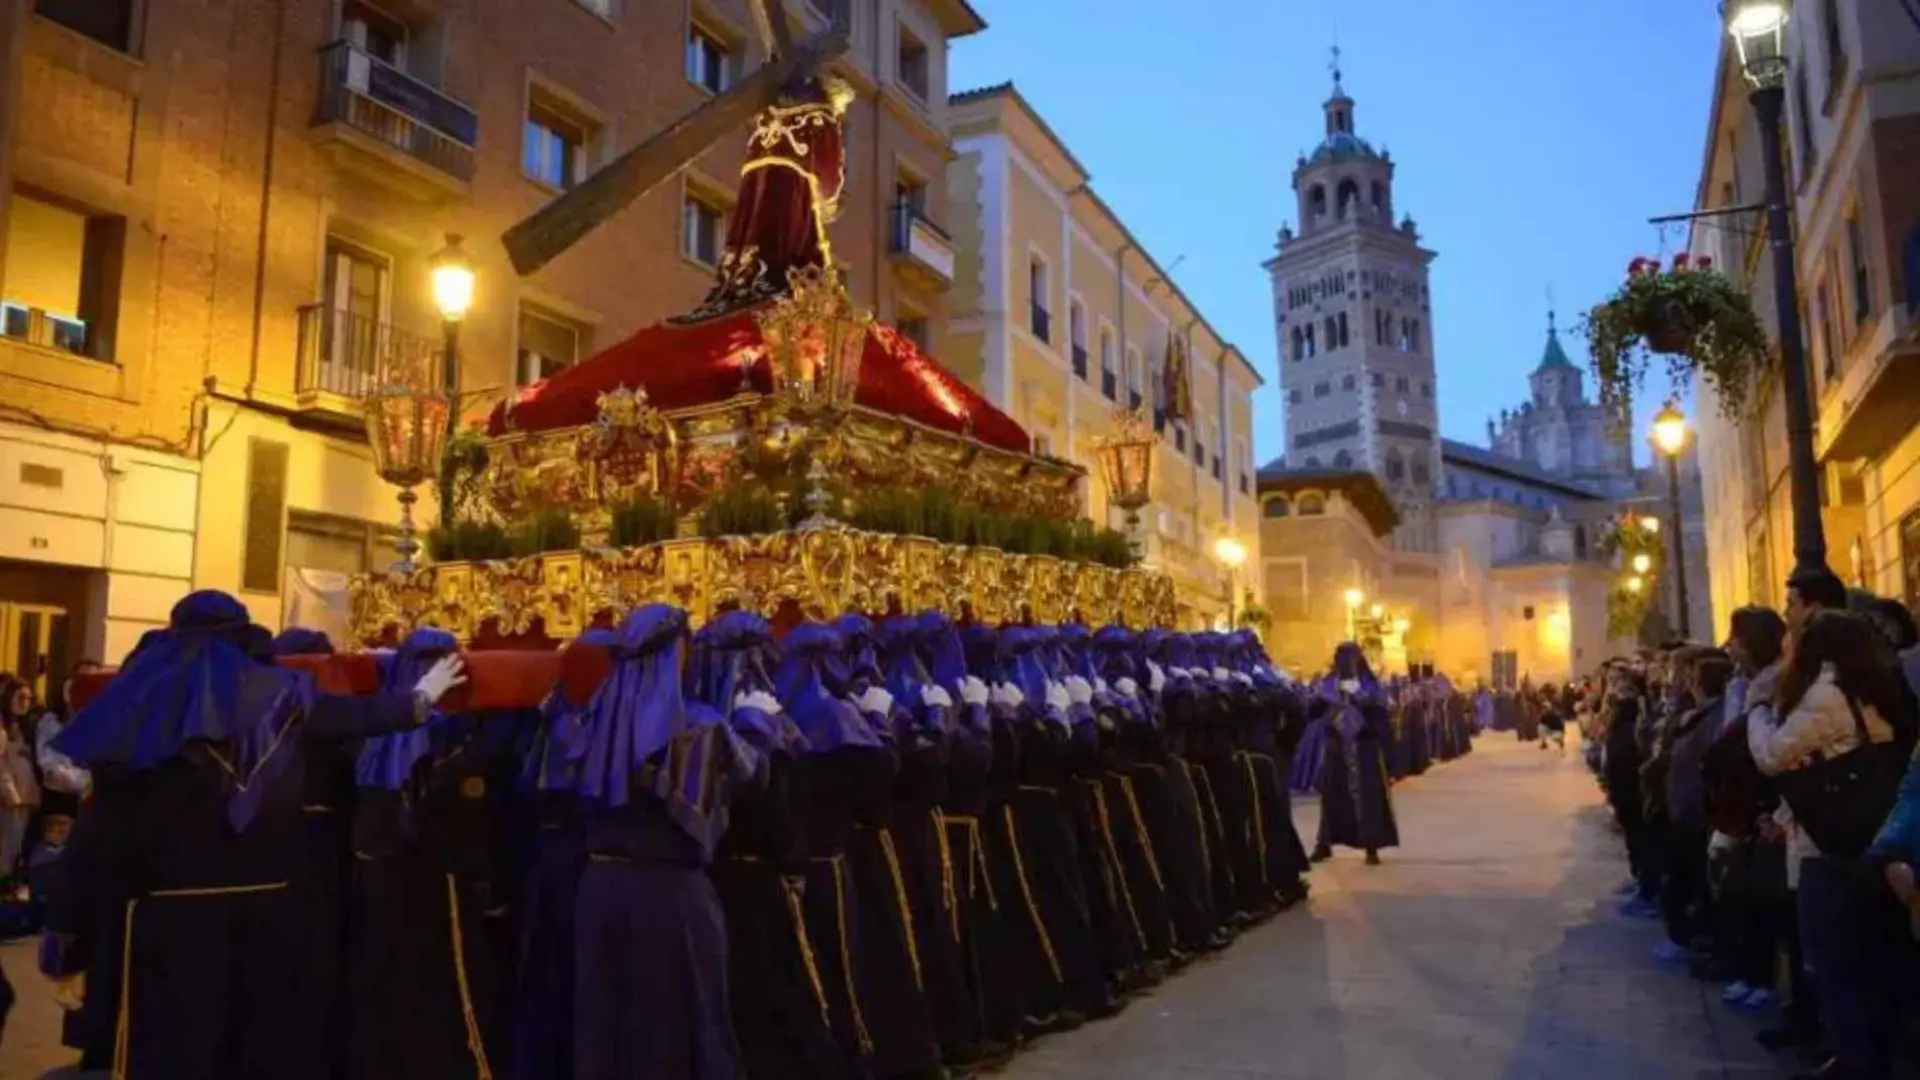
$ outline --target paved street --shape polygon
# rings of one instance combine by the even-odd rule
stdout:
[[[1005,1071],[1006,1080],[1252,1080],[1269,1077],[1323,1080],[1455,1080],[1771,1078],[1785,1074],[1751,1041],[1756,1022],[1732,1015],[1718,1001],[1717,990],[1653,964],[1654,924],[1621,920],[1609,895],[1626,873],[1617,841],[1605,834],[1599,792],[1576,760],[1489,736],[1475,754],[1394,789],[1403,847],[1370,870],[1352,852],[1315,872],[1310,909],[1285,913],[1217,958],[1171,980],[1115,1019],[1046,1041]],[[1318,806],[1301,805],[1298,818],[1309,843]]]
[[[1565,758],[1489,737],[1474,755],[1395,789],[1404,846],[1371,871],[1349,852],[1316,872],[1311,908],[1284,914],[1219,957],[1188,970],[1114,1019],[1042,1043],[1001,1074],[1008,1080],[1187,1080],[1310,1077],[1319,1080],[1614,1078],[1772,1078],[1781,1075],[1750,1040],[1754,1022],[1729,1014],[1703,986],[1649,960],[1655,927],[1617,918],[1609,894],[1625,872],[1616,841],[1606,835],[1598,793],[1571,751]],[[23,998],[0,1049],[0,1080],[36,1078],[65,1060],[52,1034],[54,1010],[32,969],[30,949],[15,944],[0,953]],[[1302,833],[1311,834],[1316,806],[1301,806]]]

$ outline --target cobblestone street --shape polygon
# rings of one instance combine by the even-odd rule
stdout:
[[[1730,1013],[1718,1002],[1718,989],[1651,960],[1656,924],[1623,920],[1613,912],[1612,890],[1626,875],[1619,842],[1608,834],[1600,793],[1570,748],[1565,757],[1490,735],[1477,741],[1475,754],[1394,789],[1402,846],[1378,869],[1363,866],[1357,853],[1343,852],[1315,873],[1310,909],[1285,913],[1217,957],[1174,978],[1112,1020],[1047,1041],[1024,1055],[1002,1075],[1012,1080],[1251,1080],[1255,1077],[1382,1080],[1431,1077],[1452,1080],[1773,1078],[1787,1073],[1752,1041],[1757,1022]],[[1310,844],[1318,805],[1307,799],[1295,811]]]
[[[1405,845],[1374,870],[1347,851],[1316,871],[1310,909],[1287,913],[1133,1003],[1120,1017],[1045,1041],[1000,1074],[1008,1080],[1249,1080],[1260,1077],[1371,1080],[1432,1077],[1453,1080],[1773,1078],[1785,1073],[1753,1044],[1754,1021],[1728,1013],[1711,988],[1650,960],[1655,926],[1614,915],[1611,892],[1625,874],[1617,840],[1607,835],[1599,793],[1570,750],[1566,758],[1488,736],[1474,755],[1396,788],[1396,809]],[[70,1059],[58,1046],[55,1011],[24,944],[0,950],[21,997],[0,1051],[0,1080],[33,1080]],[[1302,832],[1310,840],[1318,806],[1306,799],[1298,809]]]

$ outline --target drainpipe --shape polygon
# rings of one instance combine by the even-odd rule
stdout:
[[[1117,249],[1115,256],[1119,326],[1118,357],[1122,366],[1118,374],[1119,384],[1116,389],[1116,397],[1122,404],[1123,408],[1131,408],[1130,400],[1126,397],[1131,374],[1127,350],[1128,342],[1126,293],[1124,264],[1127,254],[1135,248],[1135,244],[1130,240]]]

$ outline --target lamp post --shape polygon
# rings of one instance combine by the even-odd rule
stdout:
[[[1644,575],[1650,571],[1652,563],[1651,556],[1643,552],[1634,556],[1631,562],[1632,569],[1636,574]]]
[[[445,441],[451,443],[459,419],[457,358],[460,325],[472,304],[476,274],[474,265],[461,248],[461,235],[448,233],[446,246],[429,260],[433,302],[443,318],[443,353],[441,363],[441,391],[447,403]],[[442,526],[450,526],[454,513],[454,465],[443,455],[439,468],[440,491],[439,520]]]
[[[1114,433],[1096,440],[1096,450],[1106,488],[1108,502],[1124,510],[1126,534],[1137,559],[1143,554],[1139,534],[1139,511],[1150,500],[1152,468],[1156,442],[1155,435],[1138,410],[1123,410],[1117,415]]]
[[[1343,594],[1347,615],[1347,640],[1352,641],[1357,640],[1357,622],[1358,612],[1361,606],[1365,601],[1365,593],[1357,587],[1349,587]]]
[[[1230,535],[1222,535],[1214,544],[1214,555],[1226,569],[1227,617],[1227,631],[1235,630],[1235,593],[1237,582],[1237,572],[1247,559],[1248,553],[1246,546]]]
[[[1654,447],[1666,460],[1671,527],[1669,545],[1677,610],[1675,622],[1681,639],[1690,638],[1690,622],[1683,540],[1682,515],[1678,461],[1688,444],[1690,435],[1685,416],[1671,400],[1657,413],[1652,426],[1651,441]]]
[[[1785,32],[1789,17],[1789,0],[1729,0],[1722,6],[1727,28],[1737,49],[1760,132],[1767,218],[1767,236],[1771,253],[1778,338],[1782,355],[1795,566],[1787,581],[1789,590],[1799,591],[1806,584],[1823,584],[1836,593],[1840,584],[1827,565],[1812,427],[1812,413],[1801,328],[1792,224],[1790,220],[1781,131],[1788,66]]]

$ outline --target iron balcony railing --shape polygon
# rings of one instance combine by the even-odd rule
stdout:
[[[341,123],[460,180],[470,181],[474,172],[478,120],[474,109],[342,39],[321,49],[322,82],[315,123]]]
[[[923,208],[908,202],[899,202],[890,207],[891,229],[890,254],[904,254],[910,252],[912,232],[916,223],[933,234],[951,248],[953,242],[950,234],[931,219]]]
[[[388,379],[403,373],[430,386],[437,386],[444,349],[443,340],[398,330],[387,323],[352,312],[317,304],[299,308],[299,343],[297,357],[296,392],[301,395],[324,393],[357,400]]]
[[[1117,379],[1116,372],[1110,369],[1103,369],[1101,375],[1101,392],[1108,400],[1117,400]]]
[[[1071,349],[1071,359],[1073,372],[1078,377],[1084,380],[1088,377],[1088,353],[1084,345],[1074,345]]]

